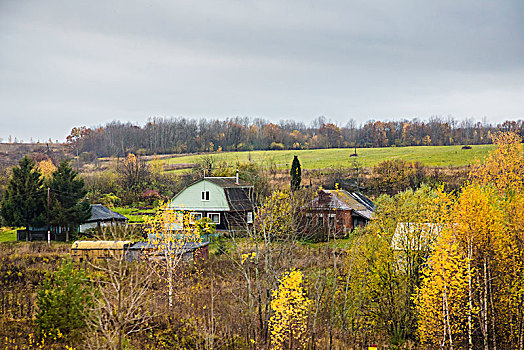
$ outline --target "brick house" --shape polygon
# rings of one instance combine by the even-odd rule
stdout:
[[[342,237],[358,226],[365,226],[372,217],[374,209],[374,205],[372,201],[361,193],[355,192],[350,193],[344,190],[326,190],[323,189],[318,191],[318,195],[303,207],[305,222],[304,221],[305,228],[308,233],[317,233],[323,235],[337,236]]]

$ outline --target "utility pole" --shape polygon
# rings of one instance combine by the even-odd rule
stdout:
[[[50,187],[48,187],[47,190],[47,235],[48,245],[50,245],[51,236],[50,233],[50,214],[49,216],[50,208]]]

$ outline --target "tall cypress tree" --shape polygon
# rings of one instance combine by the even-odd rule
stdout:
[[[39,227],[45,223],[45,192],[40,171],[32,160],[26,156],[19,162],[19,166],[13,166],[12,175],[9,181],[7,189],[2,199],[0,213],[7,225],[12,226],[25,226],[27,231],[26,239],[29,239],[29,227]]]
[[[50,205],[51,223],[66,230],[66,241],[69,241],[71,233],[76,234],[79,225],[86,221],[91,216],[91,208],[89,202],[85,197],[87,193],[83,179],[77,177],[78,173],[72,169],[69,163],[64,160],[53,174],[49,184],[51,192],[51,201]]]
[[[297,156],[295,154],[292,164],[290,172],[291,180],[291,190],[294,191],[299,189],[301,184],[301,166]]]

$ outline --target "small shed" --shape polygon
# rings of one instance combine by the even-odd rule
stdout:
[[[82,262],[83,261],[90,261],[98,259],[110,259],[121,254],[131,246],[133,242],[131,241],[77,241],[72,244],[71,251],[71,256],[74,260]]]
[[[115,225],[120,225],[126,223],[129,219],[125,216],[111,210],[105,206],[101,204],[92,204],[91,207],[91,217],[82,224],[80,226],[79,231],[83,233],[91,229],[100,229],[103,227]]]
[[[126,254],[126,260],[131,261],[157,259],[162,259],[163,243],[143,242],[137,242],[128,248]],[[176,255],[181,255],[183,260],[186,261],[205,259],[209,259],[209,242],[185,242],[173,248]],[[171,247],[175,243],[170,242]]]

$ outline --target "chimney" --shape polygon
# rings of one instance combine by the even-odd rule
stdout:
[[[235,181],[236,185],[239,185],[239,172],[237,168],[236,175],[236,183]]]

